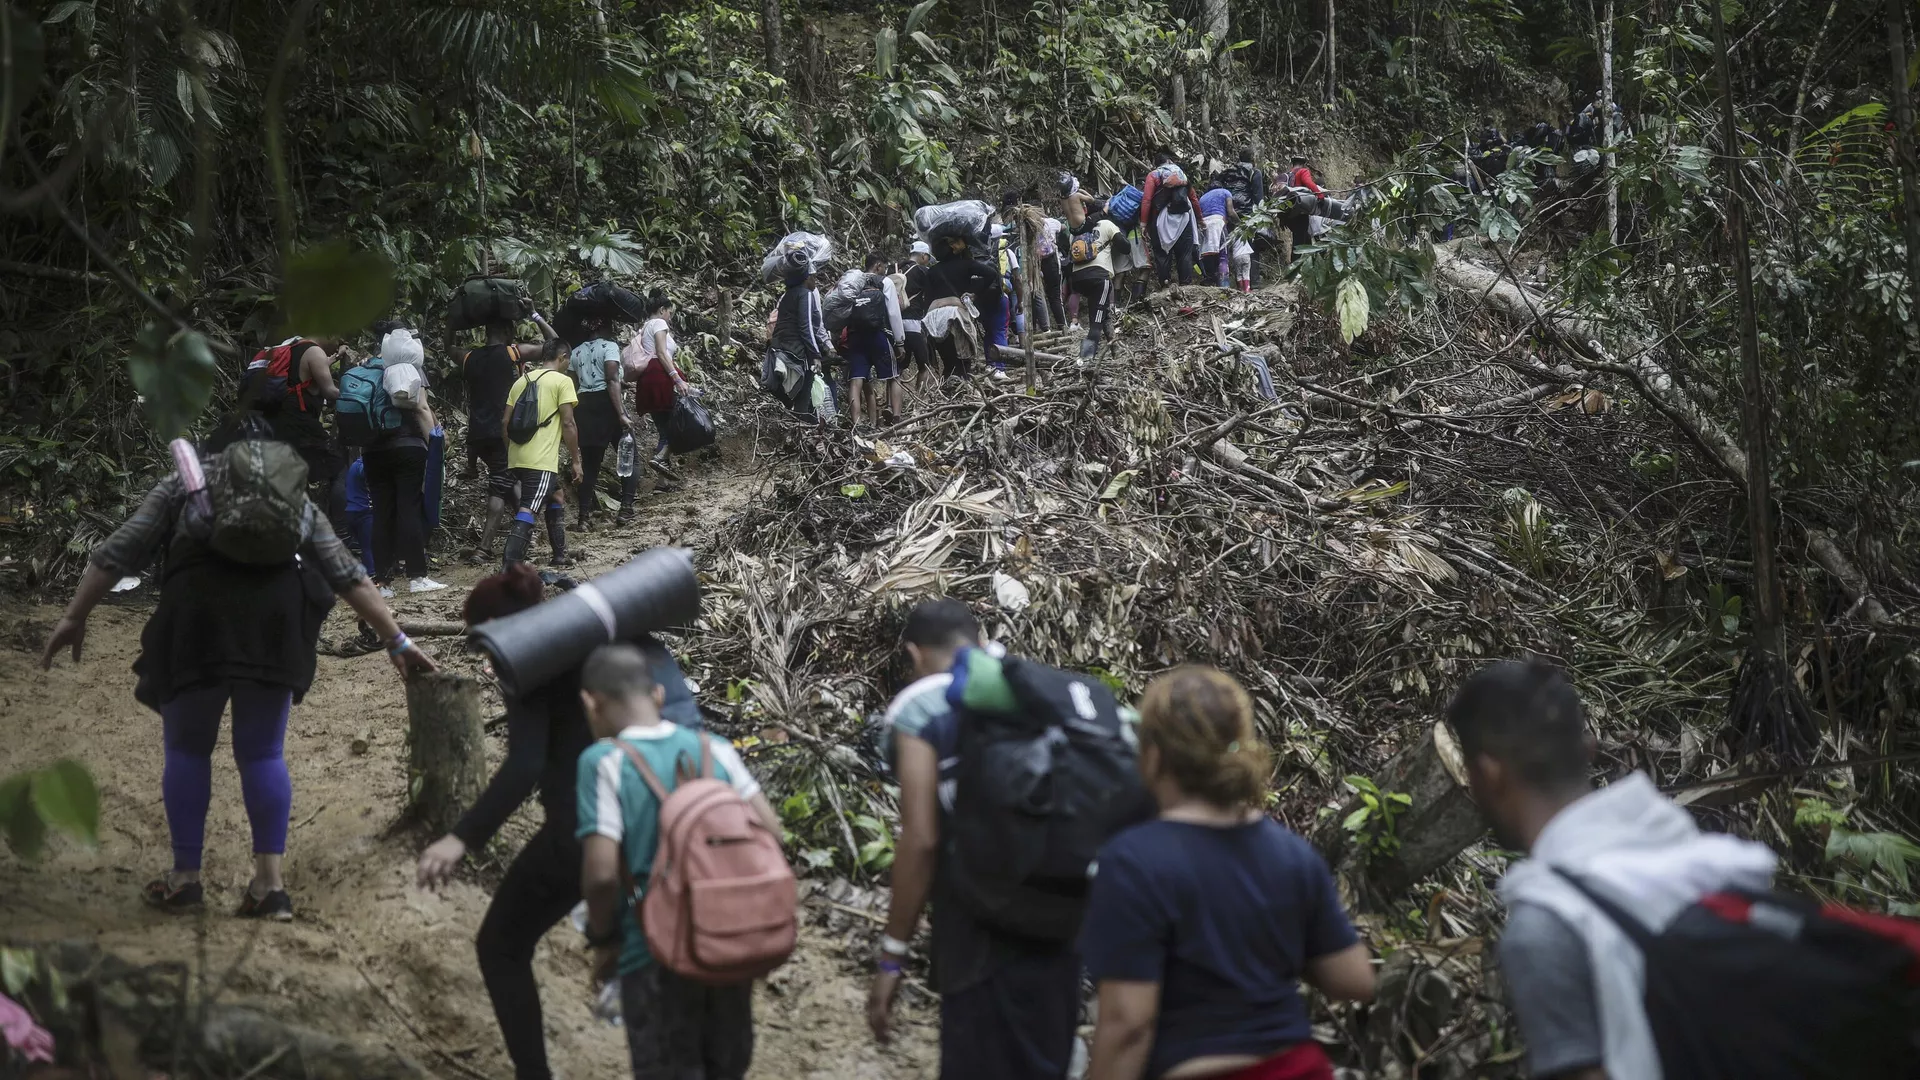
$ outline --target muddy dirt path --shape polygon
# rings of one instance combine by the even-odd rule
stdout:
[[[86,939],[135,961],[195,961],[203,944],[215,977],[232,968],[225,993],[288,1021],[401,1049],[441,1077],[511,1077],[470,945],[494,882],[537,820],[526,807],[448,889],[436,895],[413,887],[414,860],[428,838],[415,831],[389,832],[405,793],[405,709],[401,690],[383,656],[322,657],[314,689],[292,715],[286,751],[295,791],[285,872],[298,915],[291,925],[256,926],[230,917],[250,874],[248,831],[226,732],[216,753],[205,870],[210,914],[203,920],[165,916],[142,905],[139,887],[171,864],[159,783],[162,763],[159,719],[133,701],[131,667],[150,605],[143,592],[127,603],[102,605],[91,621],[84,662],[39,673],[36,651],[59,610],[48,606],[8,609],[0,658],[0,774],[70,756],[88,765],[102,790],[102,840],[94,853],[61,842],[36,866],[0,854],[0,936],[11,941]],[[906,994],[895,1046],[877,1049],[864,1026],[866,952],[848,946],[847,919],[821,896],[810,899],[799,955],[756,993],[758,1039],[752,1076],[769,1079],[933,1077],[936,1031],[925,997]],[[682,491],[644,495],[633,527],[570,536],[582,578],[607,569],[639,550],[665,542],[695,546],[752,498],[757,486],[750,439],[726,445],[721,462],[689,462]],[[583,945],[565,925],[549,934],[536,955],[553,1069],[562,1078],[617,1077],[627,1070],[622,1032],[591,1020]],[[456,619],[467,588],[485,572],[447,557],[439,575],[452,589],[393,601],[402,619]],[[353,619],[337,607],[322,636],[346,637]],[[489,738],[491,759],[504,753],[503,731]],[[448,510],[466,510],[461,496],[449,491]],[[442,638],[432,648],[443,655],[456,646]]]

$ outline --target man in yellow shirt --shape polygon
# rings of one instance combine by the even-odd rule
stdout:
[[[519,487],[519,504],[513,527],[505,547],[504,566],[526,561],[537,513],[544,509],[555,568],[571,568],[566,549],[565,509],[560,490],[560,448],[563,438],[570,459],[572,480],[577,486],[583,478],[574,408],[579,398],[569,372],[570,353],[564,341],[554,338],[543,343],[539,365],[518,379],[510,388],[501,427],[508,445],[509,473]],[[513,417],[524,393],[534,410],[517,430]]]

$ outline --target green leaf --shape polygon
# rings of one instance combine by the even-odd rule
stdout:
[[[1372,808],[1368,806],[1363,806],[1349,814],[1343,821],[1342,826],[1345,831],[1357,831],[1362,827],[1372,814]]]
[[[33,950],[21,948],[0,948],[0,984],[4,985],[7,994],[17,997],[34,981],[36,968],[36,956]]]
[[[45,826],[32,803],[30,793],[32,773],[20,773],[0,781],[0,828],[4,829],[9,848],[22,859],[31,860],[37,858],[43,846],[45,835]]]
[[[1099,496],[1101,500],[1116,500],[1129,489],[1138,472],[1138,469],[1130,469],[1115,475],[1108,483]]]
[[[211,400],[218,366],[204,336],[195,331],[180,331],[169,337],[163,328],[149,323],[136,337],[128,359],[129,372],[149,424],[162,439],[169,440],[183,435]]]
[[[54,25],[66,20],[78,12],[93,7],[91,0],[63,0],[63,2],[54,6],[49,13],[42,21],[45,25]]]
[[[891,79],[894,71],[898,41],[897,33],[890,26],[877,31],[874,37],[875,50],[874,73],[877,78],[884,80]]]
[[[288,331],[311,337],[339,337],[357,332],[388,311],[394,295],[394,267],[383,253],[360,250],[341,240],[315,245],[290,257],[285,266],[282,305]]]
[[[1402,792],[1391,792],[1386,796],[1389,802],[1402,806],[1410,806],[1412,801],[1410,794]]]
[[[854,483],[844,485],[841,489],[841,494],[846,497],[854,499],[864,498],[867,493],[867,489],[864,484]]]
[[[940,0],[922,0],[922,2],[914,6],[910,11],[905,21],[904,32],[910,35],[914,33]]]
[[[91,847],[98,844],[99,802],[97,788],[88,770],[77,762],[62,760],[34,775],[31,789],[33,805],[46,824]]]
[[[1349,344],[1366,330],[1370,313],[1370,302],[1365,286],[1356,276],[1350,275],[1342,280],[1336,292],[1336,308],[1343,340]]]

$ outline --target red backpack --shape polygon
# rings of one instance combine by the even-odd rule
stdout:
[[[1920,923],[1776,892],[1725,891],[1704,896],[1657,933],[1576,875],[1559,873],[1594,904],[1642,951],[1646,1013],[1666,1080],[1909,1080],[1920,1075]]]
[[[308,411],[305,393],[311,385],[311,380],[298,379],[300,360],[307,348],[316,347],[314,342],[297,338],[281,344],[260,350],[247,367],[244,380],[254,408],[271,410],[291,399],[301,412]]]
[[[655,960],[682,977],[710,985],[738,985],[772,972],[791,956],[797,941],[798,882],[782,853],[780,839],[765,828],[748,802],[726,781],[715,779],[709,737],[701,732],[699,773],[689,776],[676,769],[675,787],[669,792],[638,750],[623,740],[615,740],[660,802],[657,846],[647,887],[634,915]]]

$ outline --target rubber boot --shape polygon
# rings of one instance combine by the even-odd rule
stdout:
[[[1083,361],[1092,359],[1098,350],[1098,343],[1090,336],[1080,341],[1079,353],[1080,357]]]
[[[503,560],[503,569],[526,561],[532,538],[534,523],[530,515],[523,518],[518,516],[513,523],[506,541]]]
[[[615,520],[616,526],[626,526],[632,522],[640,477],[637,467],[632,473],[622,479],[621,504]]]

